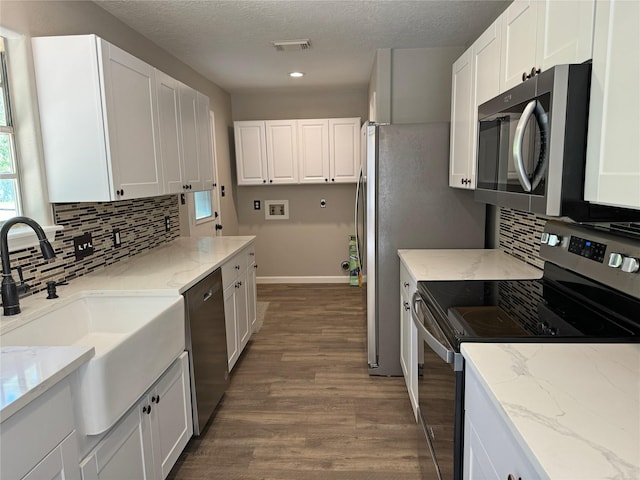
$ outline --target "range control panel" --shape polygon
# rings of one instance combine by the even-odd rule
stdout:
[[[593,227],[565,222],[550,220],[546,225],[540,239],[540,257],[555,264],[610,286],[640,299],[640,239]]]
[[[568,250],[570,252],[598,262],[603,263],[607,246],[606,244],[600,243],[573,235],[570,238]]]

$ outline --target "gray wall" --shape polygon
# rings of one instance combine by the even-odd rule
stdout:
[[[0,24],[11,31],[14,41],[24,47],[24,54],[31,57],[29,37],[36,36],[85,34],[93,33],[114,44],[177,79],[209,96],[211,108],[216,113],[216,152],[219,174],[219,183],[226,186],[230,194],[221,200],[221,209],[227,235],[237,233],[237,216],[232,195],[228,129],[231,124],[231,100],[229,94],[159,47],[90,1],[1,1],[0,3]],[[29,155],[41,155],[38,148],[33,148]],[[35,90],[25,92],[33,97]],[[38,123],[30,119],[31,124]],[[37,111],[32,114],[37,118]]]
[[[348,258],[348,236],[354,232],[354,217],[355,184],[340,185],[236,186],[239,232],[243,235],[256,235],[256,257],[259,265],[258,276],[264,281],[265,277],[283,277],[296,281],[306,281],[302,277],[316,277],[320,281],[348,281],[348,275],[341,270],[340,263]],[[232,97],[233,120],[249,120],[356,117],[366,120],[368,108],[367,88],[358,90],[270,91],[234,93]],[[264,200],[289,200],[290,220],[266,220],[264,214]],[[262,207],[260,211],[253,210],[253,200],[261,200]],[[326,199],[327,208],[320,208],[320,199]]]

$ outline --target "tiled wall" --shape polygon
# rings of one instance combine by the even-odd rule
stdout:
[[[76,278],[124,259],[147,251],[170,241],[179,236],[178,196],[171,195],[125,201],[102,203],[87,203],[57,204],[53,206],[56,224],[64,226],[64,230],[57,232],[55,240],[52,244],[57,256],[47,263],[42,257],[39,247],[34,247],[14,252],[10,255],[13,279],[18,283],[18,277],[15,267],[22,266],[25,281],[31,286],[30,294],[45,290],[47,281],[72,281]],[[79,261],[75,258],[73,238],[88,232],[91,232],[94,254]],[[120,229],[121,247],[114,247],[112,232],[114,228]],[[169,216],[171,225],[168,232],[165,231],[165,216]]]
[[[548,217],[531,213],[514,210],[508,208],[500,207],[499,216],[499,248],[503,250],[507,253],[535,267],[542,269],[544,265],[544,261],[538,257],[540,241],[540,236]]]

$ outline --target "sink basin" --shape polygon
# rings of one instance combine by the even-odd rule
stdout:
[[[54,308],[0,337],[1,346],[94,346],[95,356],[78,370],[78,384],[79,402],[85,433],[92,435],[106,431],[127,411],[180,354],[185,347],[184,308],[182,295],[165,295],[132,294],[113,292],[86,292],[77,297],[55,304]]]

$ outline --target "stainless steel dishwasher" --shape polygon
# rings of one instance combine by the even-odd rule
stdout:
[[[217,269],[184,293],[186,308],[186,343],[189,357],[194,434],[199,436],[223,395],[229,380],[223,290],[221,270]]]

